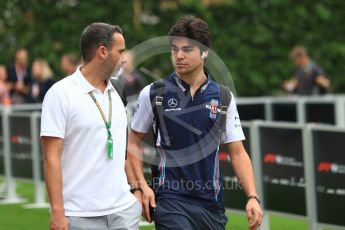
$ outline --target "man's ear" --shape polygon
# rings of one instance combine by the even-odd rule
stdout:
[[[101,45],[101,47],[100,45],[96,51],[96,55],[102,60],[104,60],[108,55],[108,51],[106,47]]]

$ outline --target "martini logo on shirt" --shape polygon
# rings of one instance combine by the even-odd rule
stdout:
[[[207,106],[205,107],[210,110],[210,115],[208,116],[212,119],[216,120],[217,118],[217,114],[221,112],[220,107],[219,109],[219,104],[218,100],[212,99],[210,103],[210,104],[205,105]]]

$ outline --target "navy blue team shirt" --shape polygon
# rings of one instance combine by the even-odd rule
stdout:
[[[221,175],[220,174],[218,153],[220,144],[245,139],[241,127],[235,122],[240,122],[233,96],[229,107],[229,111],[227,117],[227,122],[225,134],[221,132],[221,111],[220,88],[219,84],[212,80],[208,74],[206,80],[195,93],[193,98],[190,93],[190,86],[179,78],[174,72],[165,78],[162,108],[162,121],[159,121],[157,116],[154,117],[146,99],[146,103],[142,103],[145,89],[142,92],[139,98],[139,107],[137,112],[134,117],[132,124],[132,129],[140,132],[148,131],[140,128],[139,122],[145,122],[147,116],[153,119],[153,126],[158,125],[158,136],[156,141],[157,147],[157,166],[153,167],[155,174],[153,188],[156,194],[157,200],[164,199],[175,199],[200,206],[216,212],[224,212],[224,200]],[[156,100],[156,91],[152,85],[145,91],[149,93],[150,104]]]

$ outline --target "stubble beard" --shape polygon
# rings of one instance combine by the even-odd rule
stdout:
[[[106,80],[110,79],[111,77],[115,77],[117,74],[120,68],[120,67],[119,63],[118,63],[114,65],[111,61],[113,60],[106,60],[108,61],[104,64],[105,74]]]

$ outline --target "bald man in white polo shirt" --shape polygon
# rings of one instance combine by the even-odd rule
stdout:
[[[125,109],[120,97],[108,79],[115,70],[125,62],[123,55],[125,44],[121,29],[117,26],[101,23],[93,23],[85,28],[81,35],[80,46],[84,64],[69,77],[57,82],[48,92],[43,103],[41,125],[41,136],[44,153],[44,163],[45,179],[51,206],[50,230],[113,229],[138,229],[139,220],[142,212],[141,205],[130,191],[125,171],[126,137],[127,122]]]

